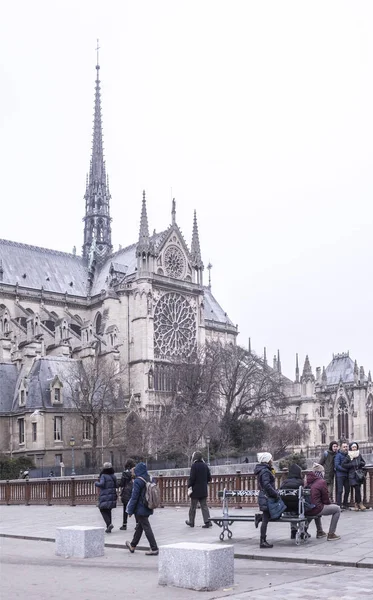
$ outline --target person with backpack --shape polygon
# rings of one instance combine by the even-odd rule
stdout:
[[[194,451],[192,458],[192,464],[188,484],[188,488],[192,490],[190,494],[191,502],[189,513],[189,519],[184,522],[190,527],[194,527],[196,511],[199,502],[201,509],[204,522],[203,528],[213,527],[210,521],[210,516],[209,509],[207,505],[208,488],[208,484],[211,480],[211,474],[209,466],[204,462],[201,451]]]
[[[132,470],[136,464],[134,460],[130,458],[126,461],[119,485],[121,489],[121,498],[123,505],[123,523],[119,530],[126,530],[127,528],[128,513],[126,512],[126,508],[131,496],[132,491],[133,487],[133,479]]]
[[[320,459],[319,464],[323,466],[325,474],[325,481],[327,484],[328,492],[331,502],[333,498],[334,487],[335,467],[335,459],[338,449],[338,443],[335,441],[331,441],[329,445],[328,450],[324,451]]]
[[[131,496],[126,509],[128,516],[135,515],[136,525],[132,541],[126,541],[126,546],[131,553],[134,553],[136,548],[139,543],[143,533],[144,532],[148,541],[151,549],[144,554],[149,555],[158,555],[159,551],[149,520],[149,516],[153,514],[153,509],[148,506],[149,501],[148,490],[148,485],[152,482],[145,463],[141,462],[134,467],[133,472],[135,476]]]
[[[117,495],[116,487],[118,487],[116,478],[111,462],[105,462],[99,477],[99,481],[95,481],[95,486],[100,490],[98,504],[98,506],[106,525],[106,533],[110,533],[114,527],[112,523],[112,509],[116,507]]]

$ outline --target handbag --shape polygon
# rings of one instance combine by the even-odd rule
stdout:
[[[286,506],[282,499],[280,498],[277,499],[270,497],[267,496],[267,500],[268,508],[271,519],[279,519],[284,511],[286,510]]]
[[[193,492],[193,488],[192,487],[188,487],[187,493],[189,497],[190,497]]]
[[[355,472],[355,476],[358,483],[363,483],[365,479],[366,473],[363,469],[356,469]]]

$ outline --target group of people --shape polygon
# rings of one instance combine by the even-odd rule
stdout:
[[[318,463],[314,463],[312,470],[303,479],[301,469],[295,462],[289,466],[288,476],[279,489],[297,489],[302,486],[310,489],[310,500],[305,512],[309,524],[311,520],[315,520],[317,540],[326,536],[328,541],[340,540],[340,536],[336,534],[337,523],[340,517],[341,510],[348,507],[348,498],[351,487],[354,491],[355,510],[367,510],[362,502],[361,489],[365,474],[364,470],[365,462],[360,453],[358,444],[354,442],[341,444],[340,449],[337,442],[331,442],[329,450],[325,452]],[[269,503],[270,499],[279,500],[281,496],[275,485],[274,469],[272,463],[272,456],[268,451],[257,454],[258,463],[254,472],[257,477],[259,492],[259,507],[262,513],[255,516],[255,524],[257,528],[261,522],[260,535],[260,548],[270,548],[274,546],[267,541],[267,528],[270,520]],[[331,516],[328,534],[322,530],[322,516]],[[337,504],[332,502],[332,497],[334,486],[334,474],[336,474]],[[290,512],[298,512],[298,498],[294,495],[294,506],[287,507]],[[295,525],[291,525],[291,538],[295,539],[297,531]],[[310,536],[307,525],[305,535]],[[342,499],[343,489],[344,493],[343,504]]]
[[[362,501],[361,488],[364,479],[364,470],[365,462],[360,452],[358,443],[353,441],[349,444],[346,442],[342,442],[339,448],[337,441],[332,441],[329,446],[328,450],[324,452],[319,462],[325,468],[325,480],[327,484],[329,495],[332,500],[334,489],[334,484],[336,484],[336,502],[342,510],[349,508],[349,496],[351,488],[354,492],[354,510],[367,510]]]
[[[112,509],[116,507],[117,501],[117,488],[121,488],[121,497],[123,504],[123,523],[120,529],[126,531],[127,525],[128,517],[135,516],[136,524],[133,536],[132,541],[126,541],[126,546],[131,553],[134,553],[144,531],[150,546],[150,550],[144,553],[147,555],[158,555],[158,547],[149,520],[149,516],[153,513],[153,509],[149,508],[145,497],[146,485],[151,479],[146,466],[143,462],[136,464],[133,459],[128,459],[125,465],[120,482],[118,483],[111,462],[105,462],[98,481],[94,483],[99,490],[98,506],[106,525],[106,533],[110,533],[114,527],[112,523]]]

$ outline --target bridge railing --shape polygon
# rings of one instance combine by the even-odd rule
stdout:
[[[82,478],[78,477],[0,481],[0,505],[24,504],[29,505],[93,505],[97,503],[98,490],[93,483],[98,480],[95,476]],[[218,496],[218,492],[224,489],[237,490],[241,489],[252,490],[257,489],[257,480],[253,473],[243,473],[237,472],[231,474],[213,475],[209,488],[208,502],[210,506],[221,506],[221,500]],[[157,479],[161,491],[162,505],[167,506],[188,505],[190,501],[187,493],[188,483],[188,476],[165,476],[159,475]],[[366,479],[363,486],[363,502],[368,507],[373,508],[373,467],[368,467]],[[257,507],[257,500],[255,496],[241,498],[237,497],[231,500],[233,506]],[[280,487],[281,483],[286,477],[286,473],[280,472],[276,474],[276,487]],[[352,496],[350,503],[354,501]]]

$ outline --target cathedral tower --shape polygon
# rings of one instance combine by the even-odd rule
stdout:
[[[106,175],[106,168],[104,159],[103,146],[100,83],[99,72],[100,68],[97,54],[97,61],[96,70],[94,118],[92,152],[90,164],[90,169],[86,184],[85,203],[83,257],[92,259],[93,257],[97,263],[101,263],[112,250],[111,237],[110,196],[108,179]]]

